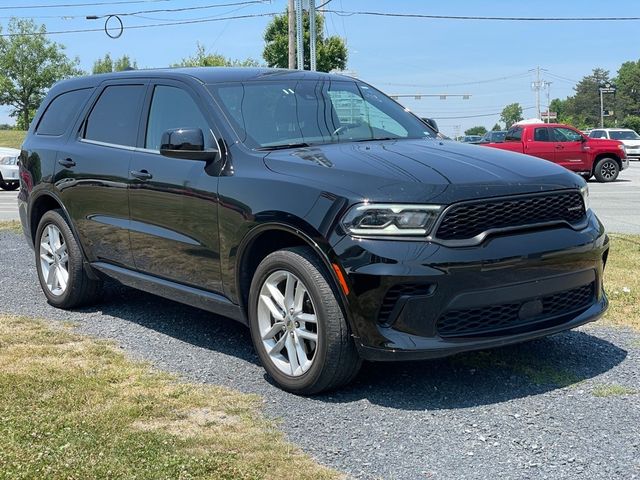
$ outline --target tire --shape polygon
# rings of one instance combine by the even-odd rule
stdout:
[[[98,299],[103,281],[91,279],[85,270],[83,254],[61,210],[50,210],[43,215],[38,226],[35,239],[35,250],[36,267],[40,284],[49,304],[57,308],[68,309],[93,303]]]
[[[7,191],[13,191],[19,188],[19,182],[10,182],[0,181],[0,188]]]
[[[590,173],[583,173],[579,175],[586,181],[589,181],[593,175]]]
[[[249,297],[249,317],[252,341],[263,366],[269,375],[282,389],[296,394],[311,395],[343,386],[352,381],[358,373],[362,362],[358,354],[330,278],[324,266],[309,247],[296,247],[277,251],[267,256],[259,265],[252,280]],[[277,305],[287,305],[290,309],[282,315],[283,308]],[[289,352],[294,352],[294,361],[289,361]],[[288,296],[286,285],[292,281]],[[271,304],[265,303],[263,297],[267,297]],[[274,348],[275,352],[269,353],[269,348]],[[275,287],[280,293],[273,294]]]
[[[615,159],[611,158],[601,158],[596,164],[594,170],[594,174],[597,181],[603,183],[612,182],[616,180],[619,174],[620,168],[619,164]]]

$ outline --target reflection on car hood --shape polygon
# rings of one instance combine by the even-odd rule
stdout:
[[[418,139],[406,140],[334,144],[271,152],[265,156],[265,164],[274,172],[306,179],[313,185],[321,185],[329,191],[341,189],[363,199],[375,201],[452,203],[461,200],[580,187],[581,181],[578,176],[553,163],[533,157],[506,151],[437,140]]]

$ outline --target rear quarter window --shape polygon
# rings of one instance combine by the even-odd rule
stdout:
[[[57,136],[62,135],[66,130],[69,125],[75,118],[89,96],[91,92],[92,88],[86,88],[63,93],[54,98],[48,105],[39,122],[36,129],[36,134],[40,135]]]

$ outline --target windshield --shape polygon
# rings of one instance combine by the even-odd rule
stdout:
[[[640,135],[639,135],[634,131],[610,131],[610,137],[611,139],[620,140],[636,140],[640,139]]]
[[[241,83],[213,84],[208,87],[243,142],[251,148],[271,148],[357,141],[415,138],[436,138],[436,134],[419,119],[406,111],[403,107],[380,92],[365,84],[353,81],[315,80],[286,80],[274,81],[266,80]]]

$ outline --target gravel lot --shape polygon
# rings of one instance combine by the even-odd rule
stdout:
[[[33,264],[33,255],[20,235],[0,232],[0,312],[76,322],[82,332],[113,340],[136,358],[146,359],[159,368],[180,374],[190,380],[224,385],[263,396],[267,414],[277,419],[291,440],[322,462],[358,478],[418,479],[431,478],[599,478],[640,478],[640,334],[596,325],[527,344],[428,362],[366,365],[354,385],[337,393],[313,398],[301,398],[283,392],[268,383],[252,349],[248,331],[232,321],[117,285],[107,286],[101,306],[67,313],[48,306],[38,285]],[[597,396],[599,387],[614,385],[636,391],[632,394]]]

